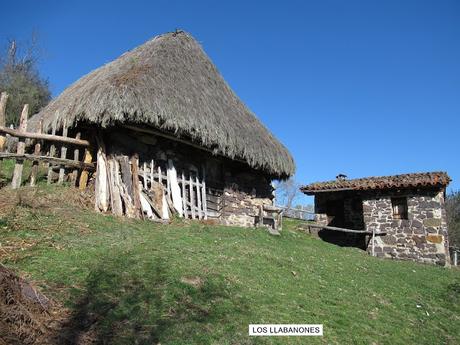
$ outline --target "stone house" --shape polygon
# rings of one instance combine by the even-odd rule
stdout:
[[[230,225],[253,226],[260,205],[271,205],[273,197],[272,180],[289,178],[295,171],[294,160],[287,150],[234,93],[196,40],[187,32],[178,31],[160,35],[84,76],[71,85],[30,121],[28,130],[37,130],[36,125],[42,124],[44,133],[61,133],[65,127],[69,136],[78,135],[92,143],[88,155],[98,162],[95,176],[96,206],[100,211],[129,216],[168,219],[174,210],[181,217],[211,219]]]
[[[320,224],[350,229],[375,231],[374,252],[376,256],[388,258],[404,259],[437,264],[443,266],[449,264],[449,247],[445,207],[445,190],[451,178],[444,172],[431,172],[429,173],[417,173],[389,176],[348,179],[343,175],[339,175],[336,180],[325,182],[314,183],[301,187],[302,193],[315,196],[315,220]],[[367,251],[371,251],[371,236],[367,234],[352,234],[327,230],[322,230],[318,233],[324,240],[344,246],[355,246]]]

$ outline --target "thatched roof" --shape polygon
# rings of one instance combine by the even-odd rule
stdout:
[[[127,123],[147,124],[159,129],[186,137],[227,157],[243,159],[252,167],[280,177],[293,175],[295,168],[293,160],[289,152],[257,118],[234,93],[197,42],[190,34],[183,32],[176,32],[157,36],[138,47],[83,77],[68,88],[38,114],[43,117],[44,130],[49,130],[56,115],[59,128],[65,119],[68,126],[80,121],[85,121],[107,127],[114,124]]]

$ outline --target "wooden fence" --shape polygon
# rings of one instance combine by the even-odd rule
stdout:
[[[66,177],[75,185],[79,184],[81,188],[85,188],[87,181],[89,172],[95,169],[94,165],[91,161],[91,155],[89,150],[87,149],[90,145],[89,141],[81,139],[78,132],[74,138],[68,137],[68,129],[64,123],[62,135],[56,135],[56,123],[53,124],[51,135],[42,133],[42,123],[39,124],[37,132],[27,132],[27,125],[29,108],[28,104],[24,105],[20,118],[18,129],[9,128],[5,126],[5,110],[8,97],[7,93],[2,93],[0,100],[0,161],[6,159],[11,159],[15,160],[15,164],[11,184],[12,189],[20,188],[22,181],[24,161],[32,161],[32,166],[29,181],[30,185],[34,186],[37,182],[40,164],[43,164],[48,171],[47,178],[47,182],[52,184],[56,179],[58,184],[62,184]],[[16,152],[9,152],[7,142],[16,141]],[[33,153],[26,153],[26,144],[33,145]],[[68,148],[73,148],[73,152],[69,155]],[[79,161],[81,152],[83,157],[83,161]],[[84,153],[79,150],[85,148]]]

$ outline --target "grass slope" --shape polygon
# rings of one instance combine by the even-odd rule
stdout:
[[[24,188],[17,192],[3,190],[0,197],[0,255],[4,264],[17,270],[37,283],[47,295],[59,301],[69,309],[71,313],[67,335],[71,339],[83,333],[100,343],[116,344],[345,344],[460,344],[460,271],[406,262],[382,260],[371,257],[359,250],[334,246],[311,237],[297,230],[298,223],[286,220],[282,236],[273,238],[264,230],[208,225],[197,222],[175,222],[168,226],[95,214],[91,209],[83,209],[84,198],[72,188],[42,186],[35,190]],[[249,323],[324,323],[324,338],[286,337],[251,337],[247,336]]]

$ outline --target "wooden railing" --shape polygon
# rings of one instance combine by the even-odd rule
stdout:
[[[37,183],[39,168],[42,163],[48,171],[47,178],[48,183],[54,182],[56,174],[53,171],[58,170],[57,179],[57,183],[62,184],[67,177],[75,186],[79,175],[80,179],[79,184],[81,188],[86,187],[89,172],[95,169],[95,165],[91,161],[91,155],[88,148],[90,145],[89,141],[80,138],[80,133],[76,134],[75,138],[68,137],[68,129],[64,123],[62,135],[56,135],[56,123],[53,124],[51,134],[46,134],[42,133],[42,123],[38,124],[37,132],[28,132],[27,128],[29,105],[24,105],[20,118],[18,129],[9,128],[5,126],[5,110],[8,97],[7,93],[2,93],[0,100],[0,161],[6,159],[13,159],[15,163],[13,174],[11,182],[11,187],[15,189],[22,185],[24,161],[31,161],[32,165],[31,172],[29,177],[30,185],[33,186]],[[8,152],[8,147],[7,142],[13,140],[17,137],[16,152]],[[26,142],[33,145],[33,153],[26,153]],[[72,157],[68,158],[68,150],[70,147],[74,148]],[[80,148],[85,148],[82,161],[80,161]]]

